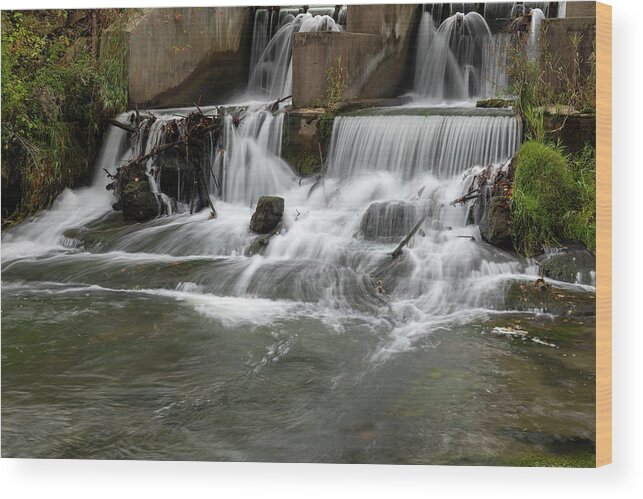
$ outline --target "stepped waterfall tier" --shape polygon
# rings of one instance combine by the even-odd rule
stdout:
[[[431,13],[418,5],[411,26],[415,64],[406,67],[402,104],[373,107],[373,98],[347,106],[324,97],[317,108],[298,110],[293,97],[293,46],[300,32],[330,32],[319,40],[349,40],[352,6],[255,8],[248,17],[247,84],[233,99],[168,109],[135,109],[112,119],[89,185],[63,191],[50,208],[2,233],[3,361],[2,447],[4,456],[21,457],[427,464],[522,464],[521,460],[592,459],[595,434],[593,357],[595,269],[543,270],[558,253],[547,247],[538,259],[511,249],[513,233],[507,224],[498,229],[491,206],[510,214],[513,177],[526,134],[524,120],[511,109],[476,109],[474,99],[508,94],[507,48],[513,41],[511,32],[492,32],[486,20],[517,16],[530,7],[535,30],[550,12],[529,2]],[[316,168],[304,176],[288,160],[283,148],[302,137],[311,143]],[[353,73],[330,69],[326,82],[347,88]],[[541,44],[529,34],[529,58],[535,58]],[[373,46],[387,34],[358,33]],[[495,244],[491,236],[503,228],[506,245]]]

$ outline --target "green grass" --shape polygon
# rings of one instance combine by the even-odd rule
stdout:
[[[517,251],[528,256],[534,255],[540,252],[544,246],[554,246],[568,240],[578,241],[586,245],[590,251],[595,251],[595,160],[593,149],[588,147],[579,155],[573,157],[564,155],[558,147],[535,141],[527,141],[521,147],[517,156],[515,176],[512,190],[511,223],[514,245]]]

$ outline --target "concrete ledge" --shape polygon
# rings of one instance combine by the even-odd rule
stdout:
[[[147,9],[129,31],[129,97],[131,106],[160,106],[164,107],[190,105],[194,103],[209,104],[217,102],[246,85],[249,68],[250,47],[252,35],[251,9],[247,7],[228,8],[183,8]]]

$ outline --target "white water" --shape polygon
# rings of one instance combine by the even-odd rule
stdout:
[[[368,116],[364,117],[336,117],[329,155],[328,174],[338,176],[352,176],[357,172],[390,171],[402,180],[410,180],[419,175],[430,173],[440,178],[453,178],[474,165],[486,165],[506,160],[516,151],[519,144],[520,122],[512,116]]]
[[[2,242],[2,261],[39,255],[56,250],[63,250],[67,247],[74,246],[74,242],[67,239],[64,235],[66,229],[78,227],[103,216],[112,210],[113,194],[105,189],[107,182],[103,168],[113,174],[119,162],[130,154],[124,148],[127,138],[126,132],[116,127],[110,127],[98,161],[91,186],[75,190],[67,189],[57,198],[51,209],[43,211],[31,220],[3,233]]]
[[[545,15],[541,9],[536,8],[531,10],[531,22],[529,34],[527,50],[528,52],[528,57],[531,62],[536,62],[540,54],[541,25]]]

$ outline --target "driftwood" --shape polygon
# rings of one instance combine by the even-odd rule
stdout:
[[[450,204],[454,206],[458,204],[462,204],[470,200],[478,198],[480,195],[480,188],[476,188],[468,192],[468,193],[461,197],[452,201]]]
[[[290,95],[276,100],[271,106],[271,112],[273,112],[273,113],[278,111],[278,107],[280,103],[290,98],[292,98],[292,95]]]
[[[124,165],[124,168],[129,168],[132,166],[139,165],[144,162],[161,153],[179,145],[185,144],[182,140],[174,142],[165,144],[154,148],[147,154],[138,157],[130,161]]]
[[[408,244],[415,234],[420,228],[423,223],[427,217],[426,213],[425,215],[420,218],[420,219],[409,233],[400,243],[392,253],[392,258],[395,259],[401,254],[404,247]]]
[[[120,193],[128,182],[144,176],[146,172],[146,164],[149,160],[173,163],[176,158],[187,162],[192,179],[188,201],[190,205],[190,213],[199,203],[199,207],[208,206],[211,214],[211,218],[217,218],[217,212],[209,193],[207,177],[210,173],[203,170],[200,166],[200,161],[204,145],[208,139],[208,134],[217,132],[221,125],[221,117],[205,115],[199,106],[195,105],[196,110],[182,118],[169,120],[163,124],[163,129],[165,143],[153,148],[149,153],[143,154],[120,165],[114,175],[109,174],[108,178],[112,181],[106,188]],[[130,116],[128,125],[114,119],[112,124],[133,134],[137,135],[139,141],[145,140],[151,124],[156,121],[156,117],[143,115],[137,109]],[[179,195],[180,185],[177,184],[177,193],[171,196]],[[153,175],[158,174],[158,170],[152,170]]]
[[[130,133],[134,134],[138,133],[138,129],[114,119],[111,119],[107,122],[111,125],[115,126],[124,130]]]

